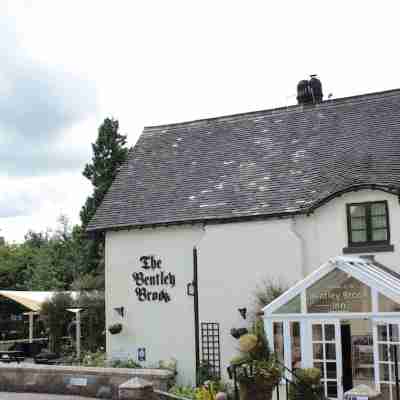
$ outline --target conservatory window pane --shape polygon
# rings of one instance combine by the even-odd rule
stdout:
[[[321,341],[323,340],[322,335],[322,325],[320,324],[313,324],[312,327],[312,339],[314,342],[317,341]]]
[[[385,296],[379,293],[378,300],[378,311],[381,312],[399,312],[400,310],[400,304],[397,303]]]
[[[378,341],[387,341],[388,339],[387,330],[387,326],[386,324],[384,325],[378,325]]]
[[[279,308],[275,311],[272,313],[279,314],[296,313],[300,313],[301,311],[301,302],[300,295],[297,295],[292,299],[288,302]]]
[[[301,350],[300,329],[300,322],[294,321],[295,322],[290,322],[291,339],[292,351],[292,368],[290,369],[294,370],[301,367]]]
[[[282,363],[284,362],[284,348],[283,327],[283,323],[281,322],[274,322],[273,324],[274,344],[274,349],[279,361]]]
[[[350,275],[336,268],[331,272],[322,278],[306,290],[307,310],[310,313],[327,313],[350,312],[371,312],[371,289]]]
[[[333,324],[325,324],[325,341],[335,341],[335,325]]]

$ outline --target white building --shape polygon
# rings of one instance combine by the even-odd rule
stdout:
[[[107,350],[110,356],[136,358],[145,348],[145,365],[155,365],[160,360],[177,359],[180,383],[194,383],[196,364],[196,318],[194,297],[188,295],[188,284],[194,280],[194,247],[197,251],[198,286],[198,358],[224,373],[229,360],[237,353],[237,342],[230,334],[231,328],[246,325],[238,309],[252,310],[254,302],[254,290],[267,278],[279,279],[292,286],[307,277],[333,257],[345,255],[372,255],[389,270],[399,271],[400,225],[400,89],[359,96],[176,124],[145,128],[89,226],[91,232],[105,232],[106,291],[107,325],[117,322],[124,324],[121,334],[107,336]],[[313,345],[330,343],[311,342],[311,337],[294,333],[294,328],[313,329],[299,322],[301,317],[318,319],[318,313],[335,314],[335,327],[348,326],[351,357],[343,364],[341,342],[336,343],[335,371],[328,369],[340,398],[343,390],[341,375],[344,368],[351,372],[353,385],[360,381],[380,385],[378,360],[373,345],[372,316],[377,314],[376,304],[365,313],[366,323],[360,323],[367,295],[357,285],[361,283],[356,279],[344,285],[343,280],[320,290],[308,304],[304,285],[300,305],[296,292],[286,314],[273,318],[271,308],[264,311],[270,340],[290,368],[297,366],[327,365],[327,358],[320,362],[312,354]],[[283,328],[291,337],[283,352]],[[346,259],[336,259],[335,263],[347,265]],[[373,288],[374,299],[379,291],[379,285]],[[315,301],[325,295],[325,304]],[[299,310],[290,308],[294,303],[301,306]],[[384,294],[393,300],[392,292]],[[347,297],[342,301],[343,289]]]

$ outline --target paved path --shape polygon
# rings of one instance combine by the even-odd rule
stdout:
[[[83,397],[72,395],[60,395],[42,394],[34,393],[36,394],[24,393],[18,393],[0,392],[0,400],[88,400],[90,399],[95,400],[92,398]]]

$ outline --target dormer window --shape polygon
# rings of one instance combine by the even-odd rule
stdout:
[[[386,251],[393,251],[393,247],[390,243],[390,236],[388,206],[387,201],[379,201],[375,202],[370,202],[347,204],[347,211],[348,239],[348,247],[342,250],[345,253],[356,253]]]

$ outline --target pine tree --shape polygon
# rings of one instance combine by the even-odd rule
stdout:
[[[84,169],[83,174],[86,178],[90,180],[93,186],[93,194],[87,198],[85,204],[82,208],[80,214],[83,232],[91,220],[123,163],[127,159],[128,149],[126,146],[126,136],[119,133],[119,124],[117,120],[106,118],[101,126],[99,127],[97,140],[92,145],[93,154],[91,163],[87,164]],[[100,288],[104,285],[103,237],[97,235],[94,239],[82,240],[83,251],[86,253],[83,258],[85,261],[84,272],[87,275],[81,277],[81,281],[85,283],[85,289],[89,289],[89,286]]]
[[[112,182],[116,176],[122,163],[126,160],[128,150],[126,147],[126,136],[119,133],[119,123],[117,120],[106,118],[98,131],[98,137],[96,141],[92,146],[93,154],[92,163],[86,165],[83,172],[84,176],[91,181],[94,189],[93,195],[87,198],[86,202],[81,211],[80,215],[83,228],[87,226],[104,197]]]

